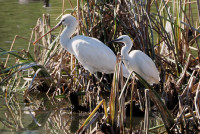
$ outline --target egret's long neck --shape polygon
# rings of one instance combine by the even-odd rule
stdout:
[[[64,41],[69,40],[73,33],[74,33],[77,26],[75,22],[74,24],[72,23],[71,23],[65,27],[61,34],[60,41],[61,39],[61,43],[64,39]]]
[[[121,53],[122,55],[124,60],[128,60],[129,56],[128,54],[131,49],[132,45],[132,42],[131,41],[128,41],[124,42],[125,46],[123,48],[122,46]]]
[[[60,36],[60,42],[62,46],[63,47],[69,51],[70,53],[74,53],[72,51],[71,41],[70,43],[70,38],[73,34],[74,33],[77,26],[77,25],[76,21],[75,23],[71,23],[65,27]]]

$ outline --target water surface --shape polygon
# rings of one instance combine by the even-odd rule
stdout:
[[[50,7],[45,8],[43,7],[44,3],[43,0],[0,0],[0,48],[2,48],[6,50],[9,50],[15,35],[18,35],[25,38],[29,40],[31,35],[32,30],[35,26],[38,19],[38,18],[42,18],[43,13],[44,14],[50,14],[51,18],[51,26],[55,25],[56,21],[55,19],[61,14],[62,10],[62,0],[51,0],[50,3]],[[28,45],[28,41],[26,41],[22,39],[17,39],[14,45],[13,50],[20,51],[23,49],[27,49]],[[65,4],[65,9],[71,9],[70,4],[67,1]],[[73,4],[75,5],[76,0],[73,0]],[[71,12],[71,10],[67,11]],[[2,56],[1,59],[2,61]]]
[[[87,113],[74,113],[72,114],[70,109],[70,105],[69,101],[58,100],[49,98],[45,95],[40,94],[28,96],[30,103],[26,103],[25,104],[24,99],[22,94],[16,93],[17,94],[12,94],[7,98],[0,96],[0,133],[2,134],[19,133],[28,134],[53,133],[60,133],[58,134],[67,133],[75,133],[84,121],[88,115]],[[0,91],[1,95],[2,94],[4,93]]]

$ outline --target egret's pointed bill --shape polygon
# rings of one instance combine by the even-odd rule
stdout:
[[[106,44],[109,44],[113,42],[117,42],[123,39],[124,38],[118,38],[107,42]]]
[[[58,24],[49,31],[42,36],[34,42],[33,41],[34,46],[38,41],[51,32],[57,28],[62,25],[62,21],[61,20]]]

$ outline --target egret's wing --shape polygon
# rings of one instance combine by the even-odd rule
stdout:
[[[138,65],[140,71],[143,73],[144,73],[145,76],[152,77],[156,79],[159,79],[159,73],[156,67],[154,62],[153,62],[151,58],[141,51],[137,50],[133,50],[135,51],[131,51],[131,53],[129,55],[132,59],[133,57],[137,59],[134,61],[137,61],[133,64],[137,64],[137,67]]]
[[[77,36],[72,43],[72,47],[74,51],[76,57],[79,61],[84,67],[85,68],[92,72],[96,72],[96,71],[108,73],[113,73],[116,61],[116,57],[112,50],[108,47],[98,40],[94,38],[83,36]]]
[[[154,62],[153,62],[151,58],[144,54],[146,57],[145,58],[141,58],[140,56],[141,61],[144,60],[142,61],[146,64],[141,67],[143,72],[145,73],[145,75],[149,76],[151,82],[152,81],[156,80],[154,81],[156,82],[157,81],[158,82],[160,80],[159,75],[159,73],[156,67]],[[154,80],[151,79],[152,77]]]
[[[139,58],[137,60],[140,64],[141,65],[147,65],[153,68],[155,68],[155,64],[150,57],[146,55],[146,54],[139,50],[134,50],[130,52],[129,55],[133,60],[133,57]]]

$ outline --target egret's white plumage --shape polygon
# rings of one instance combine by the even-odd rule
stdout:
[[[132,42],[129,36],[125,35],[123,35],[121,36],[115,40],[113,41],[117,42],[121,42],[124,43],[125,46],[122,47],[121,52],[122,58],[125,65],[129,71],[130,72],[134,71],[140,75],[144,80],[146,80],[149,84],[158,83],[160,79],[159,77],[159,73],[156,67],[154,62],[153,62],[151,58],[141,51],[139,50],[134,50],[129,53],[132,47]]]
[[[62,25],[66,26],[62,32],[60,36],[60,43],[64,49],[65,49],[76,57],[78,61],[82,64],[83,67],[91,73],[99,72],[108,73],[106,74],[114,73],[116,62],[116,56],[110,48],[96,38],[79,35],[72,38],[71,37],[72,35],[75,31],[78,24],[76,18],[69,14],[67,14],[62,17],[60,22],[50,31],[48,33],[55,29],[61,25]],[[127,77],[129,76],[129,72],[128,71],[125,67],[126,66],[122,65],[123,76]]]

